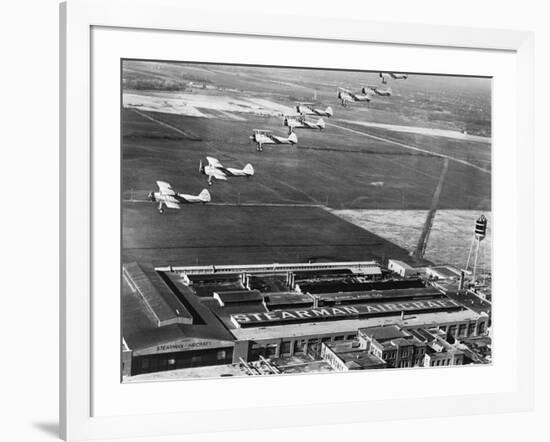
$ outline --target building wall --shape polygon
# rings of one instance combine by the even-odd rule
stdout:
[[[251,341],[247,350],[242,349],[240,344],[236,345],[236,351],[233,361],[238,362],[238,355],[242,356],[245,361],[251,361],[258,360],[260,356],[276,358],[298,354],[310,354],[316,357],[321,357],[321,349],[322,343],[345,341],[349,341],[354,339],[358,336],[356,332],[352,332],[317,335],[306,335],[298,337],[276,339]]]
[[[233,347],[220,348],[203,350],[188,351],[137,356],[132,357],[131,370],[131,375],[184,368],[213,365],[231,364],[233,357]]]
[[[441,351],[443,352],[436,353],[426,354],[423,362],[424,367],[440,366],[463,365],[464,359],[464,355],[462,352],[450,351]]]
[[[122,350],[121,369],[122,376],[127,376],[131,375],[132,363],[132,351],[126,348]]]

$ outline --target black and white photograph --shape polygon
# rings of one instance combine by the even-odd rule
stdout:
[[[122,59],[121,64],[121,343],[121,380],[127,382],[326,373],[382,369],[459,369],[470,364],[492,364],[492,241],[492,78],[405,72],[363,71],[199,63],[182,61]]]

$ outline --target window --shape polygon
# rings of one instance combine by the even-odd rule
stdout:
[[[294,348],[295,353],[300,353],[304,352],[305,346],[305,340],[295,341],[295,350]]]
[[[283,341],[281,347],[281,353],[285,354],[289,354],[290,352],[290,341]]]

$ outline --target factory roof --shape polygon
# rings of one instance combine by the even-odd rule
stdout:
[[[313,299],[311,296],[298,293],[294,292],[283,292],[281,293],[271,293],[264,295],[264,299],[267,305],[274,308],[278,306],[285,305],[291,305],[295,304],[302,305],[309,305],[313,304]]]
[[[193,317],[193,324],[174,323],[167,325],[159,326],[150,312],[143,297],[128,284],[123,284],[122,297],[122,332],[124,340],[136,356],[147,354],[191,350],[198,350],[208,348],[226,348],[233,345],[233,337],[210,310],[207,306],[203,305],[200,299],[192,293],[189,288],[173,279],[174,289],[178,291],[181,298],[186,303],[187,309]]]
[[[378,357],[368,352],[367,350],[353,347],[353,342],[346,341],[348,342],[328,343],[324,344],[344,363],[347,368],[351,370],[356,369],[363,369],[382,368],[386,367],[385,361]]]
[[[405,328],[410,327],[433,327],[439,324],[444,325],[449,323],[479,319],[482,315],[469,310],[450,312],[425,313],[406,317],[402,320],[400,315],[392,316],[320,322],[315,322],[251,328],[237,328],[230,330],[237,340],[260,340],[279,339],[300,337],[355,333],[360,329],[368,327],[397,324]]]
[[[302,292],[307,292],[313,294],[344,292],[397,289],[414,288],[424,288],[425,286],[421,279],[392,280],[365,282],[359,282],[355,279],[350,280],[349,278],[341,281],[323,281],[303,283],[299,284]]]
[[[373,300],[378,301],[383,300],[407,298],[432,297],[439,295],[443,295],[440,291],[432,287],[427,287],[424,286],[417,288],[391,289],[387,290],[379,290],[342,292],[317,294],[320,300],[326,301],[343,302],[364,301]]]
[[[221,306],[224,306],[230,304],[257,303],[261,303],[263,300],[261,293],[257,290],[232,290],[230,291],[218,291],[214,292],[213,297],[218,301]]]
[[[324,269],[326,270],[304,271],[295,271],[295,280],[301,280],[317,278],[328,277],[333,277],[337,275],[341,275],[344,276],[352,274],[352,271],[349,269]]]
[[[390,340],[400,338],[407,335],[397,325],[393,324],[392,325],[380,326],[369,327],[360,329],[359,333],[380,341]]]
[[[177,298],[155,271],[151,269],[143,268],[138,264],[134,262],[123,265],[123,270],[124,276],[130,285],[141,298],[146,309],[148,315],[159,327],[166,325],[178,323],[191,324],[193,321],[193,317],[187,309]]]

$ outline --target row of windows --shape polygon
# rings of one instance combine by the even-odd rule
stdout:
[[[357,336],[354,334],[347,335],[341,335],[324,337],[320,339],[316,338],[307,340],[302,340],[294,341],[294,349],[293,353],[299,353],[305,351],[306,344],[310,346],[321,343],[327,343],[335,341],[353,340]],[[292,341],[282,341],[280,349],[280,354],[291,354],[291,349]]]
[[[437,360],[433,360],[430,362],[430,366],[446,366],[451,365],[451,359],[439,359]]]
[[[468,324],[459,324],[458,328],[457,325],[441,326],[440,329],[445,332],[452,336],[470,336],[475,334],[476,327],[476,323],[472,323]],[[478,326],[478,334],[481,334],[485,332],[485,322],[480,322]],[[457,332],[457,328],[458,330],[458,335]]]

